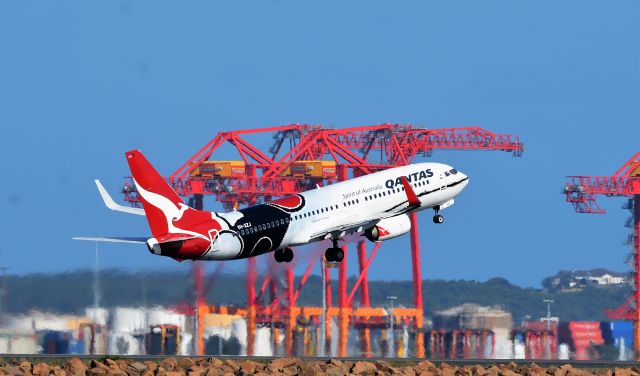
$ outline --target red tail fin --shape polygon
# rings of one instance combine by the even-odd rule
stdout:
[[[187,207],[182,200],[175,192],[165,180],[153,167],[139,150],[133,150],[125,153],[138,193],[143,205],[149,224],[152,233],[154,237],[160,236],[169,232],[169,224],[172,219],[180,217],[180,212],[186,210]]]

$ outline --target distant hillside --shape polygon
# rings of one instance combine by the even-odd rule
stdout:
[[[545,289],[552,290],[578,290],[587,287],[596,287],[629,284],[630,274],[611,271],[603,268],[597,268],[589,270],[571,270],[573,271],[563,270],[559,271],[556,275],[548,277],[542,280],[542,285]]]
[[[622,303],[630,292],[628,287],[610,287],[588,288],[578,292],[549,292],[538,289],[518,287],[501,278],[494,278],[485,282],[461,280],[425,280],[424,285],[425,313],[429,316],[431,312],[468,302],[484,305],[497,305],[512,312],[514,321],[518,322],[526,315],[536,318],[546,314],[546,308],[541,300],[550,298],[556,301],[552,308],[554,316],[558,315],[563,320],[604,320],[602,309],[616,307]],[[93,304],[93,277],[91,271],[78,271],[60,274],[35,274],[8,277],[8,311],[15,313],[36,309],[64,313],[81,313],[84,308]],[[170,305],[193,300],[190,275],[176,272],[130,273],[112,270],[100,273],[101,302],[103,306],[134,305]],[[246,287],[245,279],[239,275],[221,275],[215,281],[207,297],[207,301],[213,304],[245,305]],[[370,281],[370,294],[372,305],[387,305],[386,296],[393,295],[398,297],[397,303],[407,306],[412,304],[413,294],[410,281]],[[300,294],[299,301],[301,305],[320,305],[321,299],[320,277],[312,275]],[[351,278],[349,286],[355,284],[355,278]],[[337,289],[337,282],[332,287]]]

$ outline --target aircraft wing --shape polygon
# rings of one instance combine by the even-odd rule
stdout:
[[[127,243],[146,243],[147,237],[74,237],[71,239],[76,240],[97,241],[104,242]]]
[[[84,237],[81,236],[77,237],[73,237],[72,240],[98,241],[103,242],[128,243],[146,243],[149,238],[147,237]],[[181,241],[184,241],[198,238],[194,236],[181,236],[183,237],[171,238],[160,243],[162,244]]]
[[[316,233],[311,236],[312,239],[327,239],[331,237],[341,237],[348,233],[359,232],[371,227],[383,219],[401,215],[416,208],[420,207],[421,203],[406,177],[402,176],[401,179],[407,199],[407,207],[399,212],[397,210],[396,212],[397,206],[389,210],[389,214],[380,218],[342,226],[338,226],[325,231]]]
[[[375,219],[373,220],[369,220],[347,225],[337,226],[324,231],[312,234],[311,237],[313,239],[328,239],[333,236],[336,237],[341,237],[347,234],[356,232],[360,232],[376,224],[381,219]]]
[[[106,207],[112,210],[116,211],[145,216],[145,211],[141,208],[135,208],[122,205],[116,203],[112,198],[98,179],[95,179],[95,183],[104,202]]]

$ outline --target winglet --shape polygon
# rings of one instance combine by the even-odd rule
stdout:
[[[106,207],[112,210],[117,211],[123,212],[131,214],[141,215],[145,215],[144,209],[129,207],[123,205],[117,204],[112,198],[98,179],[95,179],[95,183],[102,198],[104,202]]]
[[[421,205],[420,201],[415,193],[412,188],[410,184],[405,176],[401,176],[400,178],[406,193],[408,200],[409,205],[412,206],[419,206]]]

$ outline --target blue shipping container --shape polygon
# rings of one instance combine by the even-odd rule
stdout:
[[[621,340],[624,340],[624,346],[628,349],[633,349],[633,323],[626,321],[614,321],[612,322],[602,322],[601,325],[602,333],[605,340],[605,343],[613,345],[617,347],[620,345]]]
[[[44,354],[67,354],[69,347],[69,341],[71,338],[71,332],[51,331],[46,331],[44,334],[43,341],[42,345]]]

